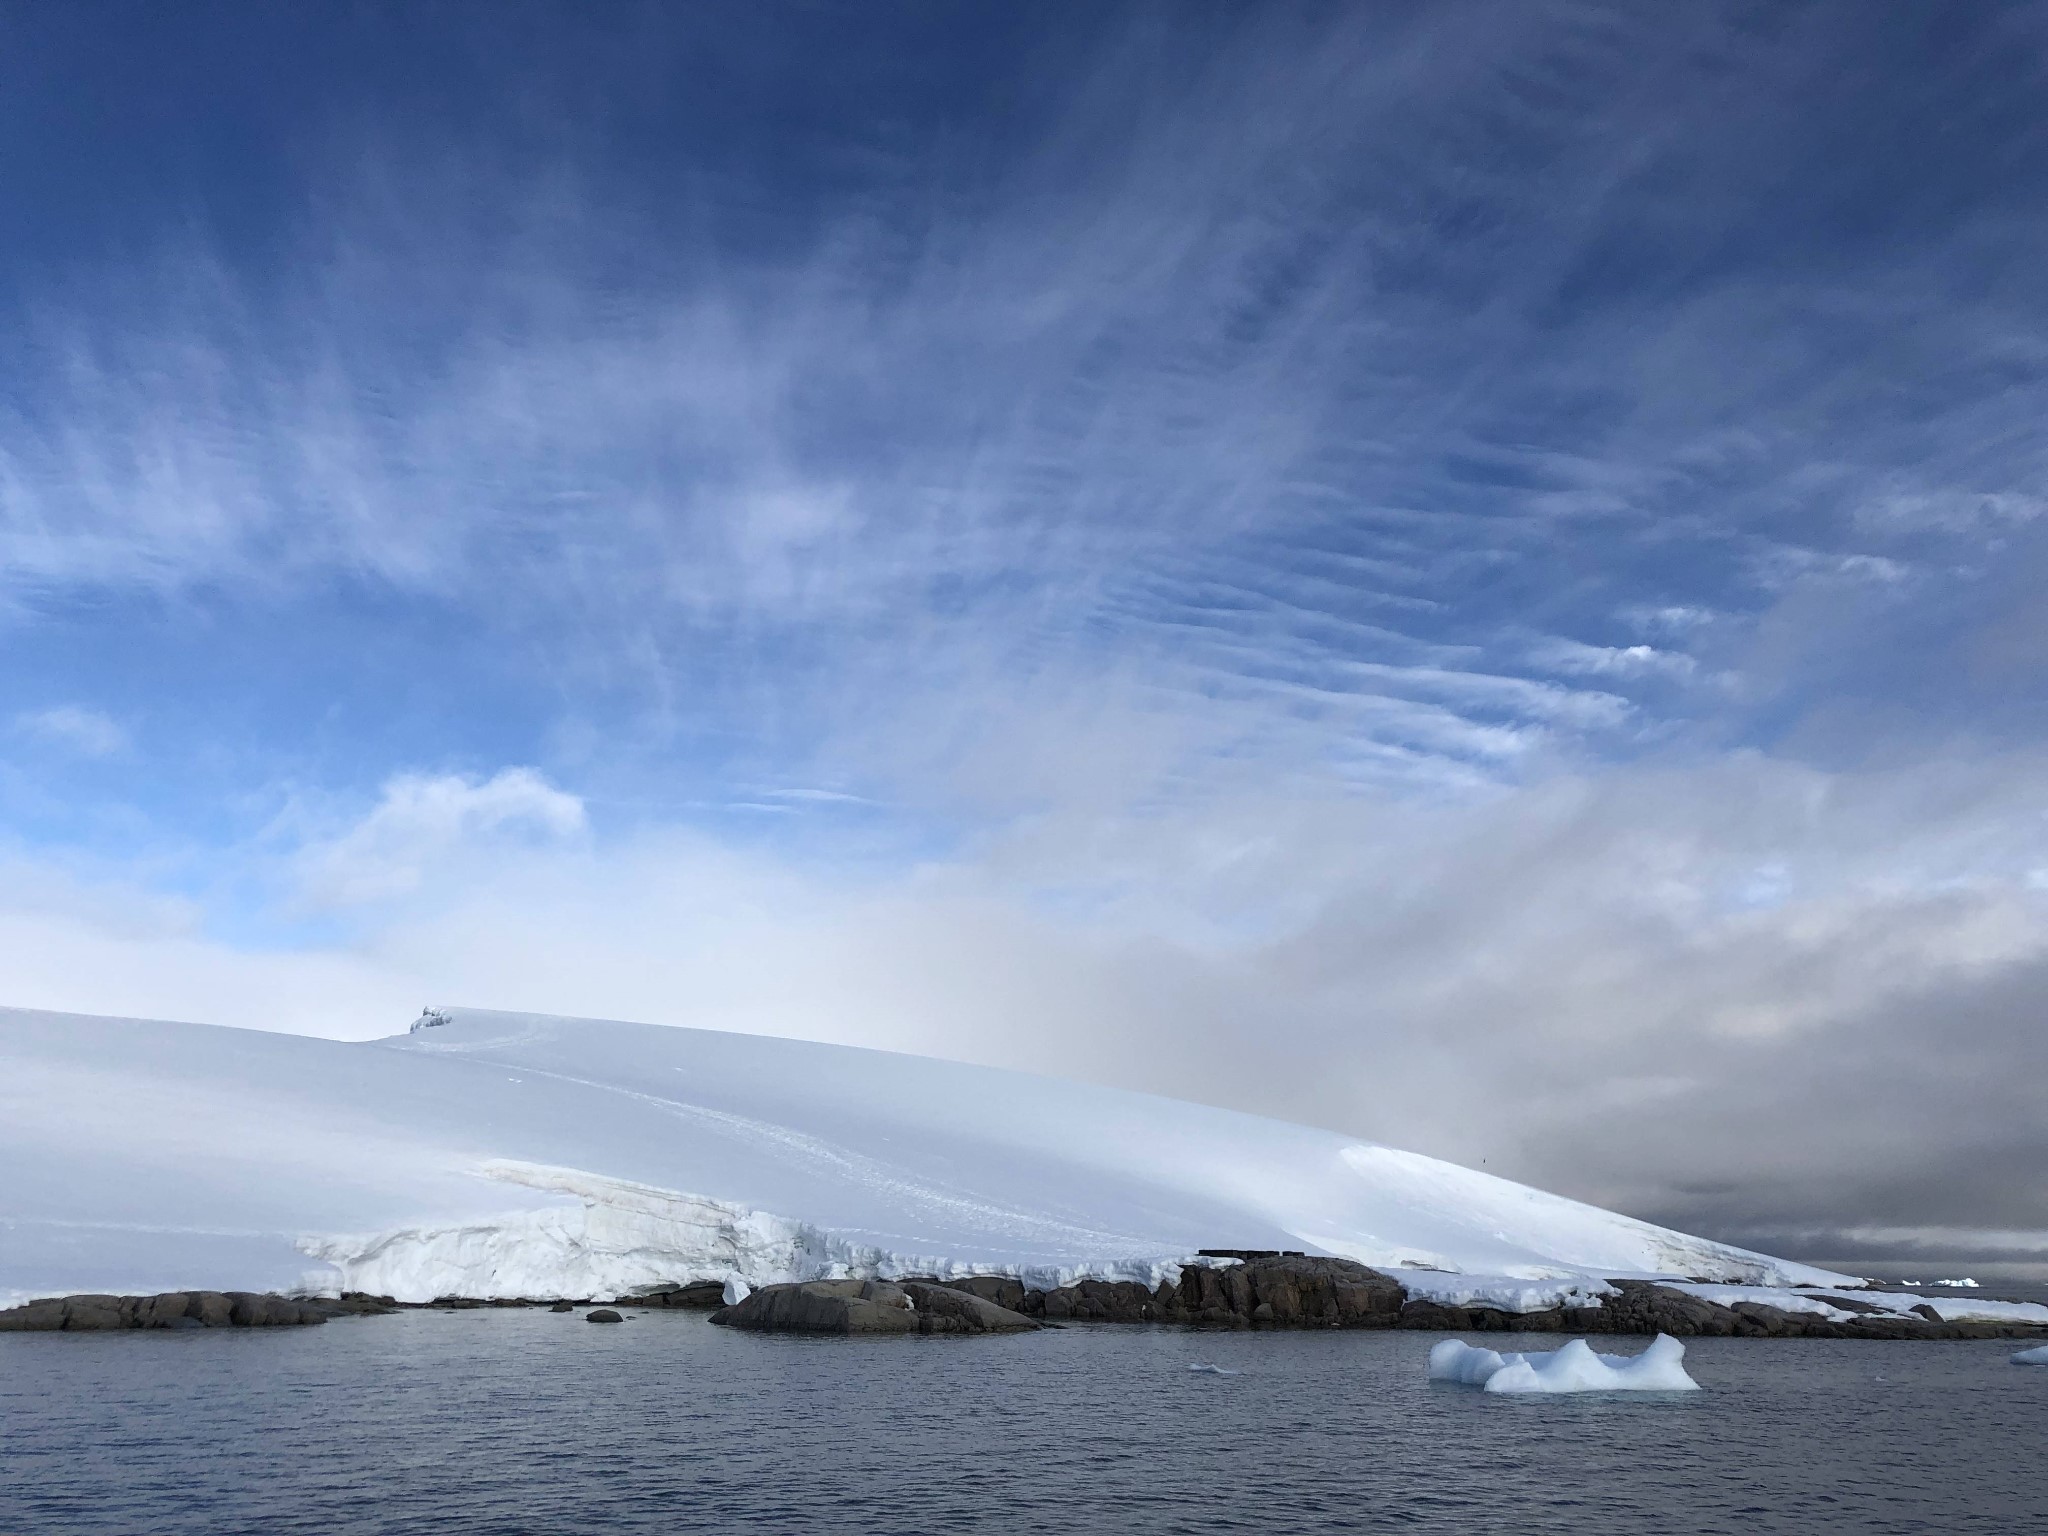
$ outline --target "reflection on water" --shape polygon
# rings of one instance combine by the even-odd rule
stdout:
[[[2013,1344],[1692,1340],[1687,1364],[1707,1391],[1682,1398],[1502,1398],[1426,1383],[1425,1356],[1439,1335],[1412,1333],[1217,1334],[1099,1326],[989,1339],[800,1339],[731,1334],[692,1314],[645,1313],[611,1329],[544,1312],[410,1313],[299,1330],[0,1336],[0,1532],[174,1536],[642,1532],[1217,1532],[1614,1533],[2019,1532],[2041,1518],[2048,1373],[2008,1366]],[[1492,1335],[1490,1348],[1552,1348],[1559,1340]]]

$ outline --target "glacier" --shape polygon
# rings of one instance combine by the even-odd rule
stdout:
[[[922,1057],[757,1035],[469,1009],[431,1010],[412,1031],[372,1042],[341,1042],[258,1030],[0,1009],[0,1305],[73,1292],[143,1293],[194,1288],[372,1292],[418,1302],[441,1296],[621,1298],[665,1284],[868,1276],[1007,1274],[1042,1288],[1090,1277],[1159,1283],[1212,1247],[1297,1249],[1355,1259],[1414,1281],[1415,1294],[1535,1299],[1600,1295],[1606,1276],[1662,1275],[1765,1288],[1857,1286],[1853,1278],[1707,1241],[1489,1175],[1338,1133],[1151,1095]]]

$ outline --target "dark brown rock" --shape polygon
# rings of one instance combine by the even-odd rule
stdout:
[[[654,1307],[715,1310],[723,1305],[723,1283],[718,1281],[698,1281],[679,1286],[666,1287],[632,1298],[639,1304]]]
[[[1168,1280],[1150,1291],[1138,1283],[1089,1279],[1043,1292],[1024,1292],[1017,1282],[986,1277],[971,1281],[949,1282],[1027,1314],[1048,1319],[1107,1322],[1167,1322],[1213,1327],[1393,1327],[1401,1315],[1402,1293],[1394,1279],[1351,1260],[1279,1254],[1229,1266],[1188,1265],[1177,1284]]]
[[[614,1324],[623,1322],[621,1314],[614,1310],[606,1308],[596,1308],[585,1315],[585,1321],[600,1324]]]
[[[1394,1327],[1405,1299],[1397,1281],[1356,1261],[1327,1257],[1285,1256],[1248,1262],[1227,1273],[1238,1275],[1255,1301],[1249,1312],[1254,1320],[1278,1326],[1312,1326],[1354,1328]],[[1270,1305],[1270,1319],[1259,1317],[1258,1306]],[[1235,1294],[1226,1282],[1226,1298]]]
[[[919,1331],[926,1333],[985,1333],[1029,1330],[1038,1326],[1032,1319],[971,1292],[949,1286],[905,1281],[902,1287],[912,1300],[919,1319]]]
[[[1468,1331],[1471,1326],[1470,1316],[1464,1309],[1421,1298],[1405,1301],[1399,1312],[1397,1325],[1405,1329],[1416,1329],[1436,1331]]]
[[[713,1324],[759,1331],[787,1331],[836,1334],[978,1333],[1027,1330],[1039,1326],[1030,1318],[1009,1310],[965,1289],[913,1281],[899,1284],[876,1280],[811,1282],[764,1286],[737,1303],[711,1314]]]
[[[1020,1281],[1007,1276],[976,1276],[939,1282],[950,1288],[969,1293],[1009,1311],[1023,1313],[1028,1295],[1037,1296],[1039,1312],[1043,1312],[1043,1292],[1027,1293]]]
[[[65,1312],[65,1302],[59,1298],[32,1302],[22,1306],[0,1312],[0,1331],[56,1331],[63,1327]]]
[[[121,1304],[124,1298],[96,1295],[83,1295],[65,1299],[63,1329],[67,1331],[99,1331],[130,1327],[132,1314],[124,1314]]]
[[[235,1326],[256,1327],[290,1326],[313,1321],[326,1322],[325,1314],[282,1297],[267,1294],[234,1292],[228,1294],[231,1321]]]
[[[249,1293],[176,1292],[144,1296],[81,1295],[38,1301],[0,1313],[0,1331],[97,1331],[222,1326],[274,1326],[324,1323],[332,1312],[355,1310],[348,1302],[310,1301]]]

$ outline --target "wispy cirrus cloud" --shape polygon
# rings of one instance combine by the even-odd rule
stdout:
[[[15,593],[125,588],[285,592],[340,577],[446,604],[655,699],[780,717],[828,733],[841,700],[869,713],[905,691],[904,655],[949,654],[917,680],[932,690],[1064,670],[1083,680],[1105,654],[1199,700],[1221,689],[1281,730],[1307,689],[1360,701],[1346,728],[1460,774],[1503,762],[1503,740],[1620,747],[1634,735],[1584,667],[1531,656],[1514,631],[1559,632],[1625,658],[1638,653],[1598,625],[1623,600],[1755,615],[1786,586],[1832,573],[1893,579],[1924,562],[1864,506],[1925,506],[2009,433],[2013,407],[1982,391],[1922,413],[1959,340],[1980,372],[2014,356],[2007,292],[1961,314],[1937,277],[1959,248],[2024,237],[2009,212],[1879,256],[1868,292],[1724,262],[1669,263],[1673,245],[1730,217],[1763,218],[1784,193],[1730,179],[1749,142],[1800,129],[1799,93],[1828,57],[1710,20],[1652,26],[1607,13],[1539,9],[1404,21],[1247,22],[1231,37],[1138,28],[1055,91],[1041,137],[988,173],[938,154],[791,206],[774,256],[742,262],[709,237],[682,237],[658,273],[605,256],[653,233],[566,145],[545,180],[509,183],[459,149],[362,176],[297,236],[308,259],[281,276],[189,249],[98,321],[61,293],[40,306],[40,402],[6,432],[4,565]],[[1687,128],[1727,112],[1725,89],[1698,71],[1698,49],[1777,80],[1702,148]],[[1882,338],[1906,387],[1854,396],[1822,357]],[[1404,705],[1419,652],[1472,680],[1430,702],[1467,722],[1463,735]],[[1683,685],[1688,651],[1607,666],[1598,676]],[[1588,285],[1599,266],[1665,258],[1661,282]],[[2039,467],[2005,454],[1981,494],[2011,500]],[[423,334],[409,290],[438,300]]]
[[[129,734],[120,724],[101,711],[77,704],[64,704],[23,712],[14,718],[15,733],[36,742],[87,758],[111,757],[125,750],[129,744]]]

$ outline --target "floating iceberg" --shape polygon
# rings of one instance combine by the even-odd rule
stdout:
[[[1191,1373],[1212,1375],[1222,1377],[1234,1377],[1240,1374],[1238,1370],[1228,1369],[1209,1363],[1192,1363],[1187,1366],[1187,1370]]]
[[[1691,1391],[1700,1389],[1683,1368],[1684,1346],[1676,1339],[1660,1333],[1640,1356],[1609,1356],[1595,1353],[1584,1339],[1575,1339],[1553,1352],[1502,1353],[1447,1339],[1432,1348],[1429,1359],[1429,1379],[1479,1387],[1486,1392],[1536,1394],[1623,1391]]]
[[[745,1280],[737,1275],[727,1277],[722,1290],[721,1299],[724,1306],[733,1306],[745,1300],[751,1293],[751,1288]]]
[[[2048,1366],[2048,1344],[2015,1353],[2011,1358],[2011,1363],[2016,1364]]]

